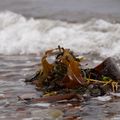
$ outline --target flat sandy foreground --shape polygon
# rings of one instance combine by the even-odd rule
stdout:
[[[92,18],[95,18],[108,20],[118,22],[120,22],[120,1],[118,0],[4,0],[0,0],[0,11],[9,10],[14,12],[19,13],[28,17],[44,18],[53,19],[57,19],[70,21],[75,22],[83,22],[88,20]]]

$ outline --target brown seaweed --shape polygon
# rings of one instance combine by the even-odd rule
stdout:
[[[72,53],[69,49],[61,48],[60,46],[57,48],[46,51],[44,55],[41,60],[41,66],[37,72],[36,72],[35,76],[31,78],[32,81],[37,87],[46,92],[47,91],[49,92],[64,89],[77,89],[81,88],[88,90],[93,94],[95,93],[95,95],[97,90],[99,94],[99,95],[103,95],[103,92],[105,95],[105,92],[111,90],[114,92],[115,92],[118,90],[118,86],[120,78],[120,72],[114,61],[114,59],[110,58],[108,58],[100,64],[94,68],[89,69],[82,69],[81,66],[80,60],[75,56],[73,52]],[[49,63],[47,59],[50,56],[54,56],[55,57],[55,61],[54,59],[53,63]],[[91,85],[94,87],[91,89],[89,89]],[[86,92],[85,90],[83,94]],[[34,81],[35,79],[35,83]]]

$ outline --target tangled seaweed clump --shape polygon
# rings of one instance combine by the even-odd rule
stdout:
[[[82,57],[80,59],[78,56],[74,55],[74,53],[68,49],[62,48],[59,46],[60,47],[50,50],[46,51],[44,55],[41,60],[41,65],[39,69],[33,77],[29,79],[26,79],[26,82],[31,82],[35,84],[37,88],[38,89],[43,91],[45,93],[43,94],[49,93],[49,96],[51,93],[51,95],[55,93],[57,94],[62,92],[63,93],[78,93],[81,95],[85,95],[83,94],[90,92],[88,93],[92,96],[98,96],[106,94],[106,92],[111,91],[116,92],[118,89],[120,77],[120,72],[118,68],[115,63],[113,58],[108,58],[100,64],[94,68],[91,68],[83,69],[81,65]],[[55,57],[55,60],[51,63],[49,63],[47,59],[50,55],[51,56]]]

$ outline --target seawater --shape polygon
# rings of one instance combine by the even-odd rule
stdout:
[[[45,119],[47,113],[43,113],[46,115],[42,115],[42,111],[48,111],[43,109],[40,105],[36,106],[26,104],[18,100],[18,96],[25,94],[33,94],[37,97],[40,97],[40,92],[36,91],[34,85],[25,85],[24,81],[27,75],[33,74],[36,70],[40,61],[41,56],[47,49],[51,49],[61,45],[62,47],[69,48],[77,53],[81,55],[88,55],[92,59],[93,57],[96,58],[93,62],[97,64],[101,62],[95,60],[104,59],[110,56],[114,57],[115,59],[119,61],[119,57],[120,53],[119,54],[120,46],[119,48],[120,40],[120,23],[111,23],[102,19],[91,19],[86,22],[82,23],[76,23],[64,22],[59,20],[39,19],[31,18],[27,18],[19,14],[9,11],[5,11],[0,13],[0,120],[32,120],[36,119],[40,120]],[[87,101],[83,104],[80,105],[82,106],[78,106],[74,109],[81,107],[82,109],[77,109],[76,113],[77,113],[78,117],[82,117],[85,120],[116,120],[120,119],[119,112],[120,114],[120,101],[119,96],[117,99],[113,99],[111,95],[108,96],[100,97]],[[65,114],[71,115],[72,108]]]

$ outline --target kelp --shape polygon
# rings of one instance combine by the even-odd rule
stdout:
[[[63,48],[59,46],[57,48],[46,51],[44,55],[41,60],[41,65],[39,69],[36,73],[35,76],[28,80],[26,81],[29,81],[35,84],[39,89],[44,91],[44,93],[48,92],[57,91],[61,91],[65,89],[67,89],[67,92],[72,90],[73,92],[81,90],[80,91],[80,93],[83,92],[83,94],[87,91],[88,91],[96,96],[98,95],[95,93],[99,93],[99,95],[102,95],[106,93],[106,91],[113,90],[111,91],[115,92],[119,89],[118,88],[120,77],[120,72],[116,65],[112,64],[114,63],[112,58],[107,58],[105,61],[94,68],[83,69],[81,66],[81,59],[77,58],[79,57],[75,55],[74,54],[71,50]],[[47,59],[51,56],[55,58],[54,59],[52,63],[49,63]]]

